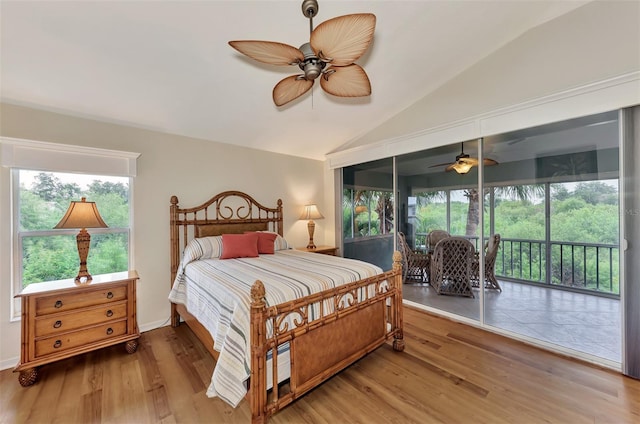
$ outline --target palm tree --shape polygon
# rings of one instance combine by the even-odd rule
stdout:
[[[378,201],[375,209],[378,214],[380,232],[383,234],[389,233],[393,227],[393,203],[390,192],[378,192]]]
[[[344,227],[345,234],[349,237],[355,236],[358,232],[357,223],[355,217],[362,213],[368,212],[368,216],[369,228],[366,229],[366,235],[370,235],[372,228],[375,229],[376,225],[370,225],[372,216],[371,209],[374,204],[375,206],[374,210],[377,214],[378,226],[378,232],[381,234],[389,233],[393,227],[393,201],[392,192],[371,190],[358,190],[344,189],[343,194]]]
[[[484,198],[489,194],[493,189],[495,194],[504,197],[516,199],[523,201],[528,201],[535,197],[544,195],[544,184],[536,184],[532,185],[501,186],[493,187],[484,187]],[[469,201],[466,226],[465,235],[471,237],[477,235],[477,228],[479,224],[480,211],[479,204],[479,194],[477,189],[473,188],[464,190],[464,195]]]

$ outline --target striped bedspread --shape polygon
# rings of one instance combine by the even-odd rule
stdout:
[[[220,352],[207,393],[209,397],[217,396],[235,407],[247,393],[247,380],[250,375],[250,290],[253,283],[258,279],[265,284],[267,307],[382,273],[382,269],[374,265],[360,261],[338,257],[292,250],[280,250],[273,254],[252,258],[195,260],[181,265],[169,297],[172,302],[184,304],[189,312],[197,318],[212,335],[215,350]]]

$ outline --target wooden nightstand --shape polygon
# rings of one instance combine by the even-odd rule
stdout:
[[[325,254],[328,255],[337,256],[338,249],[337,247],[329,246],[318,246],[314,249],[309,249],[305,247],[299,248],[297,248],[297,250],[315,253]]]
[[[21,344],[21,358],[13,372],[20,372],[19,381],[22,386],[34,385],[38,375],[36,367],[105,347],[124,342],[128,354],[136,351],[140,334],[137,324],[136,311],[136,283],[139,277],[136,271],[123,272],[94,276],[90,284],[78,284],[72,279],[30,284],[18,296],[22,301]]]

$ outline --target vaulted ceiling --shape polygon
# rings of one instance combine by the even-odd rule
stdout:
[[[336,16],[366,11],[377,16],[374,42],[358,63],[365,69],[372,83],[371,97],[348,99],[329,96],[316,84],[312,92],[281,108],[275,106],[270,95],[275,84],[286,76],[301,73],[297,66],[283,67],[260,64],[239,54],[226,43],[231,40],[273,40],[298,47],[309,40],[309,22],[301,12],[301,0],[279,1],[0,1],[1,42],[0,47],[1,94],[3,102],[190,137],[322,160],[325,154],[345,145],[403,110],[467,68],[529,30],[585,4],[583,2],[524,0],[500,1],[319,1],[319,12],[313,26]]]

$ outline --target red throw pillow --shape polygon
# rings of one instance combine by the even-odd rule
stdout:
[[[222,259],[226,259],[246,257],[258,257],[258,237],[257,233],[251,233],[247,234],[222,234],[222,253],[220,257]]]
[[[261,254],[274,254],[275,250],[274,244],[276,237],[277,239],[278,234],[274,233],[264,232],[245,232],[246,235],[252,233],[258,235],[258,252]]]

